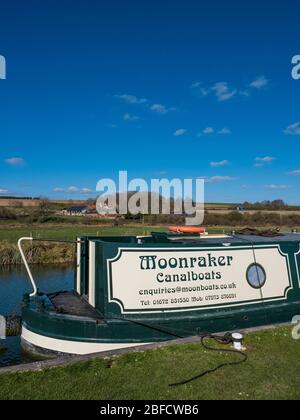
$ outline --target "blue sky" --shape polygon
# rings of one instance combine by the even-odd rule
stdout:
[[[300,120],[300,81],[291,79],[292,57],[300,53],[299,34],[300,3],[296,1],[261,2],[209,1],[130,1],[113,0],[107,1],[85,0],[37,1],[3,0],[0,7],[0,54],[5,56],[7,64],[7,80],[0,80],[0,194],[42,195],[54,198],[90,197],[100,177],[116,177],[118,170],[128,170],[130,177],[206,177],[206,201],[248,201],[282,198],[291,203],[300,204],[300,129],[297,124]]]

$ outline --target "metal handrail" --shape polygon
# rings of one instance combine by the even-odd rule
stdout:
[[[24,252],[22,248],[22,242],[25,241],[33,241],[33,238],[31,237],[23,237],[18,240],[18,247],[24,264],[31,282],[33,289],[33,293],[30,294],[30,297],[33,297],[37,295],[38,291],[36,284],[34,280],[30,269]]]

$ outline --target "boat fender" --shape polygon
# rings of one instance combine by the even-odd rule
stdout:
[[[17,315],[11,315],[6,317],[6,323],[5,321],[6,326],[5,331],[6,329],[6,336],[8,337],[17,336],[21,335],[21,331],[22,329],[21,325],[22,321],[21,317]]]

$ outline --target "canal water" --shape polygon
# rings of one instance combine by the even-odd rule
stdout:
[[[23,294],[32,292],[31,284],[23,267],[0,268],[0,315],[21,314],[21,309]],[[62,266],[58,268],[51,266],[37,266],[32,268],[33,276],[37,284],[38,289],[43,292],[49,293],[61,290],[69,290],[73,289],[74,281],[74,268]],[[18,364],[31,361],[23,354],[21,350],[19,337],[12,337],[5,340],[0,340],[0,366],[4,366]],[[1,351],[2,346],[7,350]]]

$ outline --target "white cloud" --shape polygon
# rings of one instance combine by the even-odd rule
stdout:
[[[247,97],[251,96],[251,88],[259,90],[268,85],[269,81],[265,76],[261,76],[254,80],[248,85],[243,88],[239,89],[230,87],[228,82],[219,82],[209,88],[203,87],[201,82],[195,82],[189,87],[203,96],[207,96],[214,93],[219,102],[227,101],[238,95]]]
[[[210,127],[208,127],[203,130],[203,134],[213,134],[214,132],[214,128]]]
[[[212,91],[214,91],[217,98],[219,102],[227,101],[229,100],[237,94],[237,89],[230,89],[227,82],[218,82],[220,83],[216,83],[212,88]]]
[[[167,108],[167,107],[161,104],[153,104],[150,108],[150,110],[154,111],[160,114],[164,115],[170,112],[176,111],[176,108],[172,107],[171,108]]]
[[[210,166],[215,167],[223,167],[228,165],[231,163],[227,160],[222,160],[224,161],[216,162],[212,162],[211,161]]]
[[[218,183],[232,181],[236,179],[230,176],[213,176],[205,179],[206,182],[213,183]]]
[[[202,87],[200,82],[194,82],[190,87],[191,89],[196,90],[196,91],[204,96],[208,96],[210,93],[214,93],[217,98],[220,102],[226,101],[230,99],[238,93],[238,89],[230,89],[228,83],[226,82],[219,82],[217,83],[213,86],[209,88]]]
[[[60,193],[79,194],[90,194],[94,192],[92,189],[86,188],[79,188],[75,186],[71,186],[67,188],[62,188],[60,187],[54,188],[53,192]]]
[[[202,137],[202,135],[207,135],[217,133],[219,135],[228,135],[232,133],[230,129],[226,128],[222,128],[221,130],[217,131],[212,127],[206,127],[202,132],[197,134],[197,137]]]
[[[274,190],[283,189],[287,189],[291,188],[291,187],[287,185],[271,184],[270,185],[266,185],[265,188],[271,189]]]
[[[246,97],[250,97],[251,95],[249,91],[247,90],[241,90],[239,93],[240,95]]]
[[[223,135],[227,135],[232,133],[233,132],[229,129],[225,127],[226,128],[224,128],[219,131],[218,130],[218,134]]]
[[[78,193],[80,191],[78,187],[72,186],[68,188],[67,191],[71,193]]]
[[[285,134],[290,135],[300,135],[300,122],[295,122],[297,123],[292,124],[285,129],[284,132]]]
[[[276,160],[276,158],[268,156],[264,156],[266,157],[257,157],[255,160],[256,164],[254,165],[257,167],[261,167],[265,165],[266,164],[270,164]]]
[[[0,188],[0,194],[7,194],[9,191],[6,189],[4,189]]]
[[[290,175],[300,175],[300,169],[296,170],[295,170],[288,173]]]
[[[87,194],[95,192],[94,191],[88,188],[83,188],[81,191],[82,194]]]
[[[149,108],[153,111],[155,111],[161,114],[166,114],[168,112],[166,107],[164,105],[158,104],[154,104]]]
[[[256,79],[250,84],[250,87],[258,89],[260,89],[268,85],[269,81],[265,76],[261,76]]]
[[[179,137],[184,135],[188,132],[187,131],[186,129],[179,129],[175,131],[174,135],[175,137]]]
[[[125,113],[123,117],[123,120],[125,121],[132,122],[137,121],[141,118],[140,117],[133,115],[129,113]]]
[[[120,95],[114,95],[115,98],[122,100],[127,103],[132,104],[138,104],[138,105],[147,103],[148,102],[146,98],[138,98],[137,96],[133,95],[126,94],[122,94]]]
[[[146,108],[150,109],[150,110],[162,115],[166,115],[170,112],[178,111],[175,107],[168,107],[164,105],[159,103],[155,103],[151,104],[146,98],[140,98],[134,95],[124,94],[117,94],[119,95],[114,95],[114,98],[116,98],[128,104],[139,105],[146,105]],[[123,118],[127,121],[135,121],[140,118],[135,116],[131,116],[128,112]]]
[[[257,157],[256,160],[257,161],[268,163],[272,162],[276,159],[273,157],[268,156],[261,158],[262,157]]]
[[[13,157],[8,159],[7,160],[6,158],[5,163],[11,166],[24,166],[26,163],[24,159],[19,157]]]
[[[207,96],[209,93],[209,89],[201,88],[200,91],[203,96]]]
[[[201,86],[201,82],[197,81],[193,83],[190,87],[192,89],[196,89],[200,87]]]

